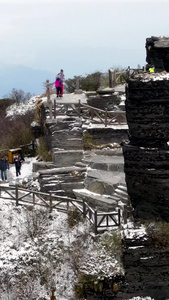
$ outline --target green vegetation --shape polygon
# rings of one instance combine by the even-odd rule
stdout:
[[[82,215],[78,209],[77,208],[68,210],[68,224],[70,228],[71,228],[75,226],[81,221],[82,221]]]
[[[34,138],[33,138],[31,130],[31,121],[32,123],[34,117],[32,112],[28,112],[23,116],[21,115],[13,118],[5,117],[5,113],[6,109],[5,104],[0,102],[0,151],[4,150],[4,154],[7,154],[8,149],[18,147],[22,145],[29,144],[33,141]]]
[[[97,274],[86,273],[78,264],[78,256],[80,257],[84,255],[80,251],[76,256],[76,261],[75,259],[78,281],[74,287],[74,291],[77,299],[81,300],[85,298],[85,291],[88,290],[92,291],[93,293],[102,294],[104,289],[110,290],[115,295],[119,289],[118,278],[116,278],[115,270],[112,268],[111,270],[113,275],[109,277],[106,276],[103,270],[101,270]],[[119,265],[121,264],[122,254],[122,240],[121,236],[120,232],[114,232],[110,233],[106,232],[100,235],[95,236],[94,240],[95,239],[97,250],[102,257],[102,259],[110,257],[111,260],[116,259]],[[82,247],[79,242],[79,252]]]
[[[117,232],[116,234],[116,232],[111,234],[107,233],[103,234],[101,239],[100,246],[103,250],[103,247],[107,254],[108,253],[113,256],[116,255],[120,257],[122,256],[122,241],[120,233]]]
[[[44,137],[40,137],[39,140],[39,145],[37,151],[37,155],[39,155],[43,160],[44,161],[52,161],[52,157],[51,152],[48,148],[45,140]]]
[[[99,89],[101,83],[101,79],[102,73],[98,72],[97,72],[90,74],[85,77],[79,76],[79,88],[85,91],[95,91]],[[65,81],[66,85],[67,92],[70,93],[74,92],[76,88],[76,82],[77,78],[75,75],[73,79],[69,79]],[[108,81],[107,82],[108,84]]]
[[[169,248],[169,223],[163,222],[154,222],[156,223],[145,224],[148,237],[148,241],[151,242],[149,243],[155,245],[156,248]]]
[[[76,87],[76,82],[78,78],[79,81],[79,88],[83,90],[84,91],[97,91],[100,87],[105,88],[107,88],[109,85],[109,76],[108,72],[106,73],[102,73],[98,71],[93,73],[92,73],[85,76],[73,76],[75,77],[70,79],[70,78],[65,81],[66,87],[66,89],[68,93],[72,93],[75,91]],[[120,68],[115,67],[117,68],[113,68],[117,73],[124,72],[121,74],[116,74],[116,85],[124,83],[127,78],[127,68]]]
[[[93,140],[92,134],[91,136],[89,133],[90,132],[85,131],[83,135],[83,144],[84,150],[90,150],[96,148],[96,144]]]

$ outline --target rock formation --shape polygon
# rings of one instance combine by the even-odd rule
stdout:
[[[152,36],[151,38],[147,38],[146,41],[146,60],[148,64],[147,67],[147,71],[150,65],[154,65],[155,67],[156,72],[160,72],[165,70],[165,71],[169,72],[169,37],[156,37]]]
[[[129,130],[129,143],[125,143],[123,147],[124,161],[124,169],[126,176],[126,180],[128,191],[134,211],[135,218],[160,220],[169,221],[169,152],[168,148],[169,134],[169,74],[165,72],[160,73],[155,73],[151,74],[145,73],[136,76],[132,79],[129,79],[126,91],[126,114]]]

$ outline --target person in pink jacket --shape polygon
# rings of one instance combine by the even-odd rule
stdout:
[[[61,92],[62,94],[62,86],[61,88],[62,82],[59,77],[57,77],[55,83],[56,92],[57,98],[62,96]]]
[[[57,74],[57,78],[60,78],[61,82],[61,96],[63,96],[63,83],[65,79],[64,73],[62,68],[60,71],[61,72]]]

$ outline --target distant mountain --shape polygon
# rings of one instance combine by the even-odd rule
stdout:
[[[45,86],[44,84],[48,78],[51,83],[55,81],[56,74],[53,73],[45,70],[37,70],[29,68],[24,66],[18,65],[10,65],[0,64],[0,99],[9,94],[13,88],[17,89],[21,89],[25,92],[28,93],[28,92],[34,95],[41,94],[45,92]]]

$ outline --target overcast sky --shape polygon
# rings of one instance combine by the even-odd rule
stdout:
[[[156,36],[169,36],[169,0],[101,0],[43,0],[0,0],[0,63],[18,64],[37,69],[47,70],[56,73],[63,67],[66,79],[79,75],[89,74],[96,71],[106,72],[111,67],[135,67],[139,64],[142,66],[146,64],[146,58],[145,43],[147,37]]]

